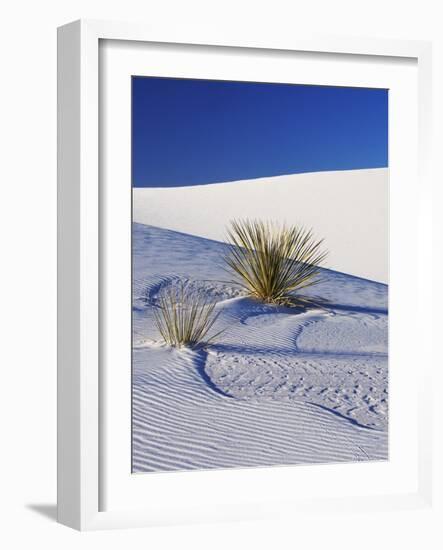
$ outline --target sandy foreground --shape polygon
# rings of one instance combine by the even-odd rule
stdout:
[[[387,307],[388,289],[386,285],[325,269],[326,281],[304,292],[323,301],[323,306],[306,311],[262,304],[247,297],[223,269],[221,258],[226,243],[138,223],[133,224],[133,472],[263,466],[309,463],[385,460],[388,456],[388,314]],[[214,330],[227,329],[214,344],[200,350],[172,349],[163,344],[153,321],[153,310],[157,306],[159,293],[170,285],[182,284],[197,289],[216,302],[221,313]]]

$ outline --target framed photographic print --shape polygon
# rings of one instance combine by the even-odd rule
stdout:
[[[137,473],[163,471],[377,460],[388,459],[388,89],[132,76],[132,180],[133,192],[132,267],[133,308],[132,361],[132,470]]]
[[[418,390],[429,373],[424,331],[415,312],[425,308],[427,252],[418,236],[429,237],[425,198],[430,188],[428,171],[430,47],[427,43],[311,37],[283,38],[279,44],[252,39],[170,36],[136,25],[83,21],[59,28],[59,445],[59,521],[83,529],[291,515],[327,505],[363,508],[425,505],[429,498],[429,439],[423,419],[429,405]]]

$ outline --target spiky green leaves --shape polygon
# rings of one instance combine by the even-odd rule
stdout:
[[[233,220],[227,231],[230,249],[225,258],[226,263],[231,271],[235,274],[238,281],[247,291],[250,295],[269,303],[282,304],[291,303],[293,292],[313,285],[319,282],[318,276],[320,271],[319,267],[328,253],[321,249],[323,240],[315,240],[311,230],[307,230],[302,227],[281,225],[276,223],[245,219],[247,220]]]
[[[159,308],[154,310],[154,317],[155,323],[160,333],[167,344],[176,347],[186,346],[191,348],[207,344],[214,341],[223,331],[208,336],[219,315],[215,310],[216,303],[211,303],[203,295],[191,290],[181,284],[177,286],[171,286],[162,293],[159,298]]]

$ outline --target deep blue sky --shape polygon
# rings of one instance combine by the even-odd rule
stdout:
[[[304,172],[373,168],[388,166],[388,90],[373,89],[181,79],[146,77],[132,77],[132,171],[133,187],[164,187],[193,185]]]

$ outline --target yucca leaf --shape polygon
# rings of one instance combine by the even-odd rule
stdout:
[[[327,256],[327,252],[322,250],[323,240],[315,240],[312,231],[302,227],[281,225],[275,223],[247,219],[245,220],[232,220],[227,230],[228,241],[230,245],[229,250],[224,259],[228,268],[250,295],[267,302],[274,303],[285,303],[291,300],[291,293],[319,282],[320,265]]]
[[[208,335],[219,316],[221,312],[215,312],[216,303],[211,303],[203,296],[186,288],[182,283],[177,287],[170,287],[164,291],[159,298],[158,308],[154,310],[154,321],[160,334],[167,344],[176,347],[188,346],[194,347],[212,342],[224,331],[222,330],[210,336]]]

